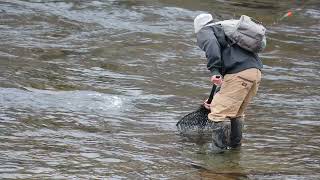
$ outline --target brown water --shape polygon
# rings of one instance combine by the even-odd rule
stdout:
[[[320,179],[320,93],[320,54],[319,50],[320,34],[320,2],[316,0],[297,1],[248,1],[203,0],[199,1],[183,0],[111,0],[82,1],[59,0],[0,0],[0,172],[0,179],[201,179]],[[207,97],[210,90],[209,75],[203,53],[196,47],[193,29],[193,17],[202,12],[209,12],[222,19],[236,17],[242,14],[250,15],[263,22],[268,30],[268,48],[261,55],[264,63],[263,80],[258,95],[248,110],[242,149],[219,154],[211,154],[207,146],[183,140],[176,131],[175,124],[182,116],[197,109],[200,103]],[[288,10],[293,10],[294,16],[278,21]]]

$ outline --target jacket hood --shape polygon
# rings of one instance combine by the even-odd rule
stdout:
[[[202,13],[204,14],[199,14],[194,20],[194,29],[195,33],[198,33],[200,30],[202,28],[211,21],[213,20],[213,18],[211,14]]]

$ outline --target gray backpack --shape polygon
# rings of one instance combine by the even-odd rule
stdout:
[[[238,44],[241,47],[249,51],[256,53],[263,51],[266,46],[266,39],[265,35],[266,29],[261,23],[245,15],[242,15],[238,23],[234,29],[230,33],[226,33],[227,37],[234,43]]]
[[[232,42],[249,51],[256,53],[263,51],[266,46],[266,35],[265,37],[266,28],[259,22],[245,15],[242,15],[239,20],[226,20],[206,25],[206,26],[217,25],[215,24],[220,24],[224,30],[225,34]]]

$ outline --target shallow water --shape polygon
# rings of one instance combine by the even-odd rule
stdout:
[[[280,2],[276,1],[233,1],[149,0],[98,0],[94,1],[46,0],[0,0],[0,143],[0,179],[201,179],[320,179],[320,123],[319,119],[320,111],[320,66],[318,49],[320,37],[320,4],[317,0]],[[268,30],[268,47],[261,55],[264,63],[263,80],[256,98],[247,111],[247,115],[243,145],[241,149],[219,154],[208,153],[207,146],[185,140],[178,135],[174,124],[184,115],[195,110],[208,95],[210,88],[204,55],[196,46],[193,31],[193,17],[202,12],[210,12],[218,19],[237,17],[242,14],[250,15],[263,22]],[[289,10],[293,10],[293,16],[279,21],[280,17]]]

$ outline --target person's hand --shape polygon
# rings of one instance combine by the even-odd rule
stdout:
[[[218,75],[213,75],[210,80],[211,80],[211,82],[217,86],[221,86],[223,82],[222,76]]]
[[[208,99],[206,99],[203,104],[206,109],[210,110],[210,104],[207,103]]]

